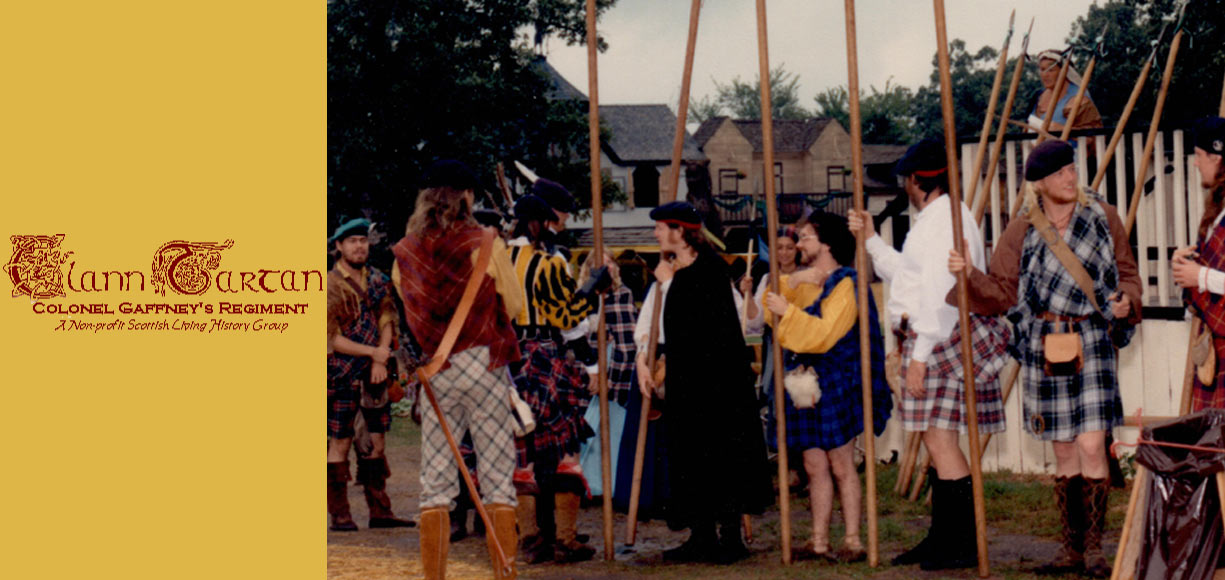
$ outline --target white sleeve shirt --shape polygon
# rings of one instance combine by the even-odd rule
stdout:
[[[955,285],[956,277],[948,271],[948,255],[953,246],[950,198],[942,194],[914,216],[912,225],[900,254],[877,236],[868,240],[867,247],[877,272],[891,284],[888,306],[891,321],[895,326],[905,314],[917,336],[912,355],[913,360],[928,362],[934,346],[947,339],[958,321],[958,309],[944,302],[948,291]],[[968,243],[969,261],[976,268],[985,272],[986,265],[981,234],[971,211],[962,203],[963,234]]]
[[[653,283],[648,290],[635,325],[634,340],[639,352],[647,352],[653,310],[655,299],[657,283]],[[669,280],[662,285],[663,300],[661,304],[658,343],[665,344],[665,337],[662,323],[664,310],[666,306],[666,297],[672,280]]]

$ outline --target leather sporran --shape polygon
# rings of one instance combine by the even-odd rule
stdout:
[[[1070,323],[1065,322],[1065,332],[1050,332],[1043,337],[1044,356],[1045,362],[1043,367],[1047,376],[1067,376],[1077,374],[1083,366],[1083,344],[1079,333],[1073,331]]]
[[[522,437],[533,431],[536,426],[536,422],[532,413],[530,406],[521,398],[516,389],[510,387],[508,397],[510,402],[511,414],[511,424],[515,437]]]
[[[1196,376],[1202,385],[1211,386],[1215,384],[1217,358],[1214,347],[1211,332],[1206,325],[1201,325],[1201,332],[1195,337],[1191,349],[1191,357],[1195,370]]]

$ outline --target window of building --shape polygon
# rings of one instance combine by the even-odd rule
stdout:
[[[846,191],[846,169],[842,166],[831,166],[827,168],[827,191],[832,192],[839,192]]]

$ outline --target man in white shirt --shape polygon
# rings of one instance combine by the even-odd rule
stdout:
[[[891,284],[887,308],[892,326],[907,337],[901,344],[905,382],[901,406],[906,431],[921,431],[934,467],[931,531],[922,543],[892,560],[894,564],[920,563],[923,570],[968,567],[976,564],[970,470],[959,444],[959,433],[965,431],[964,376],[961,366],[957,308],[946,303],[946,295],[956,282],[948,270],[946,257],[953,244],[946,153],[942,142],[927,139],[911,147],[895,169],[914,208],[912,225],[900,253],[874,234],[872,216],[866,212],[850,212],[849,227],[854,232],[863,234],[876,272]],[[998,320],[975,318],[975,348],[988,356],[975,358],[980,433],[1003,431],[1003,404],[999,389],[998,372],[1003,365],[1006,339],[979,343],[979,333],[1007,331]],[[963,231],[973,264],[986,266],[981,235],[970,208],[961,204]]]

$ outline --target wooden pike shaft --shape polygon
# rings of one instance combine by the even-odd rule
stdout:
[[[1097,58],[1095,54],[1090,60],[1087,66],[1080,85],[1072,103],[1069,115],[1059,138],[1062,141],[1067,141],[1070,135],[1074,121],[1079,112],[1084,100],[1087,89],[1095,68]]]
[[[692,0],[684,66],[681,87],[681,93],[678,105],[677,122],[675,131],[669,177],[670,181],[670,186],[666,195],[668,201],[673,201],[677,198],[684,141],[686,120],[689,102],[690,84],[692,74],[701,0]]]
[[[973,208],[984,160],[994,114],[1006,67],[1009,45],[1005,44],[1002,48],[983,126],[980,132],[980,139],[975,158],[968,191],[965,197],[968,206]],[[989,194],[991,190],[989,183],[984,181],[984,194]]]
[[[648,419],[652,405],[652,396],[644,395],[641,403],[631,483],[630,499],[627,511],[626,545],[631,547],[635,544],[644,460],[645,447],[648,430]],[[662,286],[657,282],[655,287],[652,313],[652,319],[655,323],[650,328],[648,341],[647,368],[652,369],[656,357],[658,338],[658,330],[663,298]]]
[[[600,167],[600,159],[598,85],[598,71],[597,67],[598,43],[596,28],[596,0],[586,0],[586,40],[588,51],[590,180],[593,214],[593,249],[597,265],[601,265],[604,258],[602,211],[602,175]],[[603,494],[603,533],[605,561],[612,561],[615,554],[612,499],[611,452],[607,374],[607,332],[604,314],[604,297],[599,298],[597,341],[599,400],[601,475]]]
[[[870,315],[868,305],[868,268],[864,237],[862,231],[856,238],[857,301],[863,411],[863,437],[865,454],[866,504],[868,543],[868,565],[876,568],[879,564],[876,464],[870,342]],[[848,67],[848,87],[851,140],[851,153],[854,179],[853,202],[856,213],[864,211],[861,113],[860,109],[855,4],[854,0],[845,0],[846,35]]]
[[[909,488],[910,482],[916,462],[921,442],[921,432],[910,432],[907,437],[906,443],[904,447],[896,484],[893,490],[900,495],[905,495]]]
[[[956,159],[956,129],[952,98],[952,89],[944,5],[943,0],[934,0],[934,6],[937,36],[942,108],[948,169],[954,246],[962,256],[967,255],[963,236],[962,205]],[[978,453],[970,453],[970,460],[978,558],[978,570],[980,577],[986,578],[990,574],[987,547],[985,510],[980,457]],[[958,273],[956,286],[960,319],[962,363],[965,377],[973,377],[974,365],[969,311],[968,282],[966,273],[964,269]],[[966,416],[969,446],[973,450],[980,449],[975,388],[968,388],[965,392]]]
[[[1136,179],[1125,222],[1126,231],[1130,234],[1136,218],[1140,198],[1143,192],[1145,177],[1152,160],[1152,155],[1167,94],[1183,32],[1181,29],[1176,32],[1171,43],[1161,84],[1146,140],[1140,167]],[[1157,179],[1161,178],[1159,168]]]
[[[661,193],[661,203],[674,201],[678,191],[690,87],[701,4],[701,0],[692,0],[685,58],[669,176],[671,186]],[[652,396],[644,396],[641,406],[636,442],[627,519],[626,544],[630,546],[635,544],[645,448],[648,429],[648,419],[652,405]],[[656,357],[663,298],[662,287],[656,283],[648,343],[647,366],[653,368]]]
[[[1013,107],[1020,82],[1024,72],[1025,54],[1020,54],[1018,58],[1002,112],[996,138],[993,143],[991,157],[987,167],[987,175],[984,181],[984,195],[991,195],[991,185],[995,177],[1007,130],[1009,117]],[[981,226],[985,212],[989,202],[985,200],[975,213],[976,222]]]
[[[1146,83],[1152,64],[1153,60],[1150,56],[1146,61],[1141,70],[1128,100],[1121,114],[1114,132],[1105,150],[1104,158],[1098,162],[1098,169],[1089,189],[1097,191],[1106,174],[1119,142],[1124,134],[1126,125],[1132,113]]]
[[[1049,131],[1054,114],[1061,96],[1066,87],[1067,76],[1071,63],[1071,56],[1069,53],[1065,58],[1055,85],[1052,99],[1046,112],[1041,127],[1037,143],[1041,143],[1049,137],[1043,134]]]
[[[763,157],[763,188],[766,203],[767,219],[767,240],[770,257],[769,264],[771,292],[780,293],[780,274],[777,260],[773,259],[777,254],[778,215],[772,175],[774,163],[774,151],[768,51],[766,11],[765,0],[756,0],[757,29],[760,79],[761,119]],[[780,528],[782,562],[788,565],[791,561],[791,536],[789,490],[787,483],[788,468],[784,401],[782,353],[780,341],[776,340],[772,342],[772,353],[776,362],[774,369],[775,408],[778,457]]]

